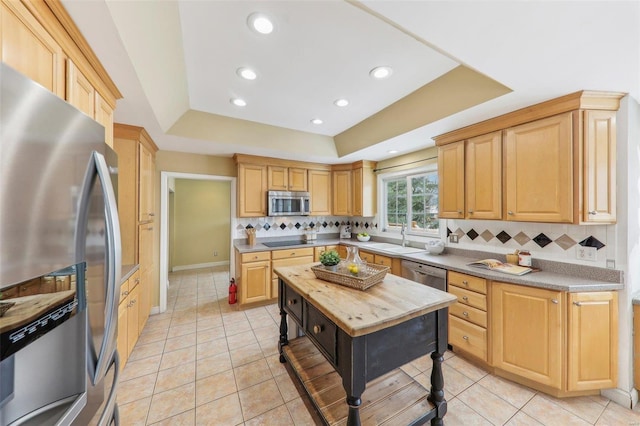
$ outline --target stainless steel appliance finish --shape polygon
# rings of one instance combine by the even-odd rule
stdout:
[[[402,260],[402,277],[437,289],[443,291],[447,292],[447,270],[420,263],[404,260]]]
[[[17,303],[0,320],[1,337],[15,340],[20,331],[13,330],[15,316],[26,311],[18,306],[36,298],[52,306],[35,315],[22,313],[30,323],[29,333],[39,333],[38,339],[16,340],[10,354],[0,360],[0,425],[88,424],[93,417],[100,424],[107,424],[118,418],[115,403],[117,376],[114,365],[117,361],[115,332],[117,325],[117,300],[121,258],[120,233],[113,186],[117,165],[106,162],[117,157],[104,142],[104,128],[64,101],[4,64],[0,64],[0,222],[0,289],[4,298]],[[76,277],[72,288],[70,278],[59,288],[56,276]],[[66,291],[71,295],[61,306],[56,301]],[[66,309],[72,314],[65,318],[61,311]]]
[[[280,191],[268,191],[267,199],[268,211],[268,216],[304,216],[310,214],[310,193],[308,192]]]

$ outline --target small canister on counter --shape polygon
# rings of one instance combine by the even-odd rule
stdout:
[[[529,251],[527,250],[523,250],[525,251],[520,251],[518,254],[518,264],[521,266],[531,267],[532,265],[532,257]]]

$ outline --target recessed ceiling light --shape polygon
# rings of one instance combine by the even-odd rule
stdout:
[[[344,107],[348,105],[349,105],[349,101],[346,99],[342,98],[334,101],[335,106]]]
[[[258,77],[257,76],[256,72],[249,68],[243,67],[237,69],[237,74],[241,77],[247,80],[254,80]]]
[[[323,120],[322,120],[318,118],[315,118],[311,120],[311,123],[317,125],[319,125],[323,123]]]
[[[239,107],[243,107],[247,105],[246,101],[240,98],[233,98],[229,101],[234,105]]]
[[[261,34],[269,34],[274,30],[274,26],[271,20],[265,15],[261,13],[252,13],[248,18],[248,24],[251,29]]]
[[[393,154],[398,153],[398,150],[389,150],[388,152],[389,154]]]
[[[370,76],[377,79],[384,79],[388,77],[392,74],[393,71],[391,67],[385,66],[381,66],[375,68],[370,71]]]

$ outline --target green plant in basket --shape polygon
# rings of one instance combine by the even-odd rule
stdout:
[[[339,264],[341,259],[340,258],[338,252],[335,250],[328,250],[320,254],[320,262],[325,266],[334,266]]]

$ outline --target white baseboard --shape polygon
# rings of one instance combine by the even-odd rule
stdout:
[[[172,272],[175,272],[185,270],[197,269],[210,267],[221,266],[225,266],[230,264],[230,263],[227,259],[227,261],[216,262],[212,262],[197,264],[177,266],[172,267]]]
[[[626,408],[631,409],[638,403],[638,393],[635,388],[630,391],[626,391],[622,389],[617,388],[613,389],[607,389],[601,391],[601,395]]]
[[[150,315],[160,314],[160,310],[159,306],[153,306],[150,311]]]

